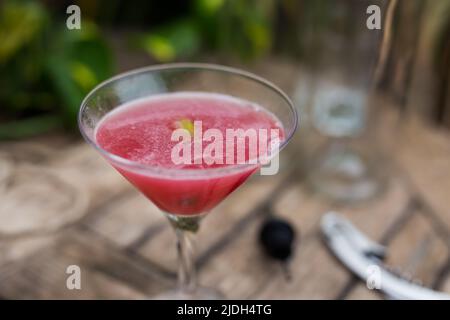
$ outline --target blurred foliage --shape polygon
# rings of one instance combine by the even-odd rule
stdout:
[[[162,62],[172,61],[178,58],[185,57],[191,57],[199,52],[201,45],[201,36],[192,21],[184,19],[158,28],[154,31],[137,36],[135,40],[136,44],[147,52],[156,60]]]
[[[155,61],[166,62],[183,59],[191,59],[201,53],[213,53],[223,57],[234,56],[247,60],[262,56],[271,50],[273,39],[272,22],[276,4],[276,0],[193,0],[188,2],[181,0],[177,4],[158,1],[136,0],[132,4],[119,0],[80,0],[76,2],[82,9],[82,28],[78,30],[68,30],[65,25],[65,9],[70,3],[63,1],[4,0],[0,4],[0,110],[0,139],[19,138],[33,135],[57,128],[72,128],[76,126],[76,116],[83,97],[98,83],[111,75],[113,70],[113,55],[99,31],[99,27],[90,21],[95,21],[112,30],[137,26],[143,30],[130,37],[133,44],[150,55]]]
[[[272,22],[276,7],[276,1],[272,0],[192,0],[190,9],[185,15],[139,35],[135,42],[159,62],[166,62],[182,58],[188,58],[203,51],[213,51],[221,54],[235,56],[247,60],[259,57],[267,53],[271,48],[273,40],[272,29]]]
[[[68,30],[63,20],[54,19],[47,8],[34,1],[4,1],[0,9],[0,78],[0,104],[1,108],[0,125],[0,139],[30,136],[56,128],[76,126],[76,116],[83,97],[100,81],[110,76],[113,70],[113,61],[111,53],[95,25],[83,20],[83,28],[79,30]]]

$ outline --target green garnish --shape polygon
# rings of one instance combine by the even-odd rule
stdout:
[[[187,130],[192,137],[194,134],[194,124],[192,120],[188,119],[182,119],[178,121],[176,121],[176,126],[177,128],[181,128]]]

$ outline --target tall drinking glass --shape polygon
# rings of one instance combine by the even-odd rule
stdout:
[[[308,124],[324,141],[315,145],[315,150],[307,153],[310,157],[307,179],[315,190],[332,200],[345,203],[362,201],[370,199],[379,193],[382,189],[384,177],[372,135],[376,116],[376,107],[373,103],[375,67],[378,61],[383,30],[369,28],[366,23],[370,16],[365,12],[374,5],[381,5],[384,1],[356,0],[358,1],[305,1],[302,19],[303,23],[301,27],[305,64],[311,76],[307,79],[302,72],[302,79],[297,86],[296,103],[304,108]]]

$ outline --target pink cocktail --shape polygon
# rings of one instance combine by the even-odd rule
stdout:
[[[223,142],[221,163],[215,162],[209,164],[204,161],[188,164],[175,164],[172,158],[172,151],[179,142],[171,139],[173,131],[182,120],[192,124],[197,121],[202,121],[202,130],[217,129],[226,137],[226,129],[240,129],[245,130],[254,129],[256,133],[265,130],[270,133],[272,129],[278,129],[282,138],[284,132],[279,121],[271,114],[258,105],[225,95],[187,92],[165,94],[143,99],[120,106],[104,118],[97,126],[95,137],[99,146],[113,154],[141,164],[166,169],[178,169],[177,175],[168,176],[155,172],[142,172],[112,163],[118,171],[161,209],[172,214],[183,215],[193,215],[205,213],[213,208],[229,194],[243,183],[259,167],[259,163],[235,168],[237,164],[238,140],[234,139],[233,143],[234,163],[226,164],[226,147],[227,140]],[[207,170],[228,167],[228,171],[220,170],[212,171],[209,175],[193,176],[188,174],[195,170]],[[245,161],[249,158],[249,140],[241,146],[245,149]],[[203,149],[207,147],[209,141],[201,141]],[[193,140],[189,147],[193,152]]]

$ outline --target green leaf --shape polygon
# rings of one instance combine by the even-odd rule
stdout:
[[[198,52],[201,45],[201,35],[194,22],[187,20],[181,20],[174,23],[164,26],[153,31],[139,36],[137,40],[138,45],[146,51],[146,52],[159,61],[166,62],[182,57],[189,57]]]
[[[159,35],[155,34],[151,34],[142,39],[141,45],[146,51],[148,53],[152,56],[157,60],[162,62],[166,62],[174,60],[176,56],[176,52],[174,47],[169,38]]]
[[[65,117],[67,123],[72,126],[75,126],[78,109],[84,96],[84,92],[71,77],[70,60],[63,57],[54,57],[48,60],[47,65],[48,72],[55,90],[63,102],[63,114]]]
[[[1,8],[0,19],[0,64],[6,63],[17,52],[26,45],[30,43],[39,33],[45,25],[47,20],[47,14],[38,2],[5,2]]]
[[[111,52],[95,26],[87,21],[84,21],[82,30],[68,30],[65,28],[61,28],[63,31],[58,34],[49,55],[46,63],[47,71],[51,80],[52,86],[62,102],[61,108],[67,124],[73,127],[76,126],[76,118],[80,104],[85,95],[96,85],[101,81],[106,79],[112,75],[113,71],[113,58]]]
[[[245,32],[251,44],[252,52],[256,55],[266,52],[270,48],[271,44],[271,36],[269,28],[265,25],[263,23],[259,23],[255,21],[249,21],[245,26]]]
[[[225,0],[196,0],[195,3],[195,7],[197,12],[203,15],[211,16],[216,14],[223,6],[225,2]]]
[[[178,128],[187,130],[192,137],[194,134],[194,124],[192,120],[188,119],[182,119],[180,120],[175,122],[175,127]]]
[[[70,63],[70,67],[72,78],[78,86],[82,88],[85,91],[87,91],[96,85],[98,82],[96,75],[90,68],[83,63],[78,61],[74,61]]]

